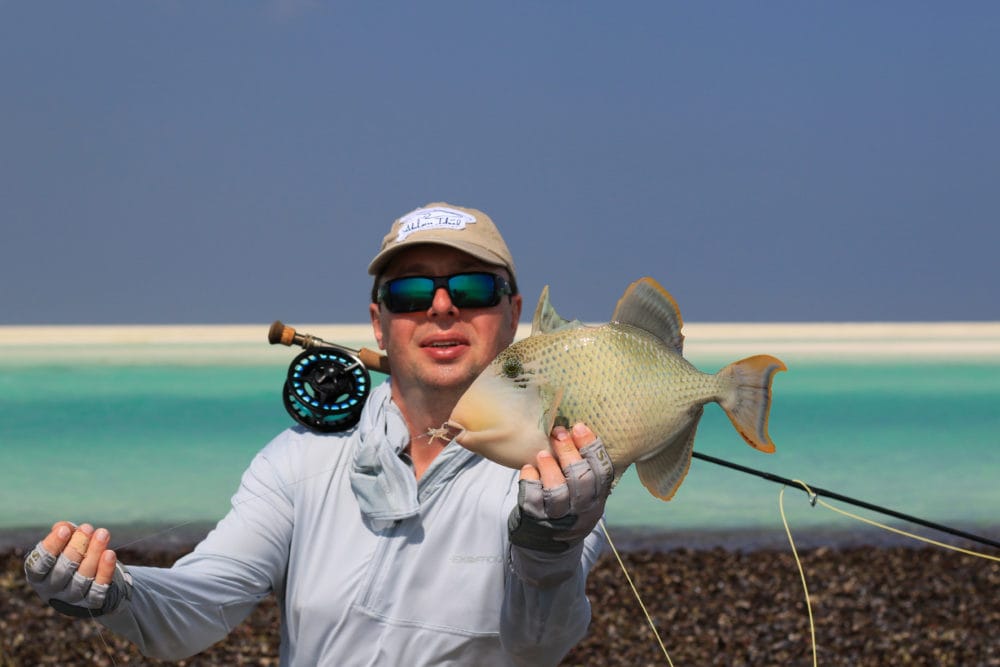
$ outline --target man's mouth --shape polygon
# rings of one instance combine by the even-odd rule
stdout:
[[[434,349],[446,349],[469,345],[468,340],[461,337],[435,336],[430,336],[421,343],[422,347]]]

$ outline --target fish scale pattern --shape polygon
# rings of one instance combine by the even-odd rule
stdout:
[[[567,423],[584,422],[602,437],[617,471],[622,471],[634,461],[650,457],[700,415],[699,407],[719,394],[718,378],[699,371],[675,351],[645,331],[618,322],[595,327],[578,327],[530,337],[512,345],[502,356],[515,355],[531,379],[550,397],[562,393],[557,416]],[[495,363],[503,365],[504,361],[499,357]]]

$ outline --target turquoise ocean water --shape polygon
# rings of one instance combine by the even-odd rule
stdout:
[[[192,521],[213,522],[223,515],[241,474],[257,450],[291,422],[281,403],[280,390],[291,351],[280,362],[212,363],[211,354],[200,356],[197,364],[73,361],[70,354],[53,361],[39,348],[16,358],[0,358],[0,531],[46,526],[61,518],[107,525],[144,524],[153,529]],[[775,379],[770,431],[779,451],[769,456],[746,447],[717,404],[708,405],[695,443],[698,451],[939,522],[992,533],[1000,523],[1000,361],[839,360],[818,358],[797,362]],[[666,504],[647,495],[631,469],[613,494],[608,507],[609,526],[675,531],[782,530],[778,506],[779,485],[697,460],[674,500]],[[820,507],[811,507],[804,492],[785,491],[787,517],[794,527],[837,528],[850,522]],[[692,359],[703,370],[716,371],[723,363]]]

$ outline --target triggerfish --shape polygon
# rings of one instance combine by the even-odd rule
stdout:
[[[714,374],[702,373],[682,356],[682,318],[673,296],[648,276],[631,284],[619,301],[609,324],[590,326],[561,318],[550,304],[546,285],[535,312],[530,336],[509,346],[477,377],[458,402],[441,431],[449,433],[462,446],[500,464],[517,469],[526,464],[534,464],[537,452],[549,449],[548,435],[555,424],[586,423],[602,440],[615,468],[615,484],[630,464],[635,463],[640,480],[653,495],[666,501],[672,498],[690,468],[696,429],[706,403],[718,402],[747,444],[769,454],[776,449],[767,432],[773,376],[787,367],[774,356],[756,355],[731,364]]]

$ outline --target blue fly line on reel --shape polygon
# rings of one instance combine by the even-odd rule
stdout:
[[[360,415],[371,386],[370,375],[360,360],[348,351],[332,347],[318,347],[300,353],[290,364],[283,392],[284,407],[294,419],[308,428],[322,432],[333,432],[351,429],[360,419]]]
[[[384,355],[369,349],[356,350],[325,341],[312,335],[300,333],[276,320],[271,326],[268,336],[270,344],[299,345],[306,350],[294,358],[289,367],[283,389],[283,402],[288,413],[299,423],[313,431],[322,432],[336,432],[350,429],[357,424],[372,385],[368,368],[389,374],[388,360]]]

